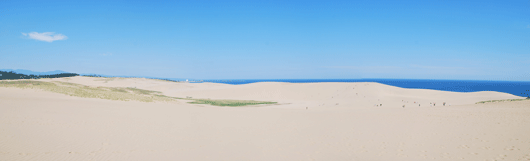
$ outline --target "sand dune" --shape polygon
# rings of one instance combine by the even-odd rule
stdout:
[[[81,77],[73,77],[75,78],[59,79],[49,79],[45,81],[56,81],[58,80],[92,86],[117,87],[133,87],[150,90],[159,91],[169,96],[220,99],[238,99],[249,100],[272,101],[280,102],[282,104],[291,104],[295,107],[304,108],[336,107],[353,108],[361,108],[372,107],[376,104],[386,107],[400,107],[424,106],[429,106],[433,103],[437,103],[438,106],[442,106],[443,102],[453,105],[459,105],[472,104],[481,101],[500,99],[522,99],[523,97],[515,96],[510,94],[490,91],[462,93],[421,89],[406,89],[372,82],[350,83],[297,83],[267,82],[239,85],[234,85],[214,83],[181,83],[141,78],[103,78]]]
[[[280,104],[239,107],[223,107],[198,104],[188,104],[183,101],[169,102],[156,102],[116,101],[92,98],[80,98],[35,89],[0,88],[0,160],[530,160],[530,101],[523,101],[474,104],[478,101],[522,98],[510,94],[495,92],[478,92],[464,93],[417,89],[405,89],[377,83],[258,83],[242,85],[233,85],[210,83],[179,83],[139,78],[115,79],[82,77],[55,79],[42,79],[38,81],[61,81],[96,87],[135,87],[141,89],[159,91],[168,96],[219,99],[274,101]],[[448,102],[445,107],[441,102]],[[429,105],[436,102],[436,106]]]

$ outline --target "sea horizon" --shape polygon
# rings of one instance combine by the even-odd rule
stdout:
[[[530,97],[530,81],[497,80],[468,80],[446,79],[416,79],[394,78],[367,78],[345,79],[197,79],[175,78],[150,77],[144,76],[115,76],[109,75],[87,74],[80,74],[80,76],[103,77],[139,78],[155,79],[181,82],[198,83],[203,83],[207,82],[214,83],[219,83],[235,85],[239,85],[263,82],[274,82],[297,83],[315,83],[338,82],[374,82],[399,87],[413,89],[426,89],[446,91],[457,92],[468,92],[491,91],[502,92],[523,97]],[[25,70],[23,71],[32,72],[29,70]]]

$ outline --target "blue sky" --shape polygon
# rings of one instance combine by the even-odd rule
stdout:
[[[0,1],[0,69],[26,69],[36,71],[62,70],[67,72],[174,78],[209,79],[294,79],[381,78],[494,80],[509,80],[530,81],[530,1],[340,1],[181,1],[177,2],[123,1],[97,1],[83,2],[61,1],[5,1]]]

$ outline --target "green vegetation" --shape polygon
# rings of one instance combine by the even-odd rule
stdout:
[[[8,80],[27,79],[32,79],[51,78],[61,78],[77,76],[80,74],[72,73],[66,73],[47,75],[35,75],[31,74],[29,75],[23,74],[19,74],[12,71],[6,72],[8,71],[0,71],[0,80]]]
[[[54,84],[52,83],[38,81],[34,81],[24,80],[22,81],[0,81],[0,87],[12,87],[23,88],[31,86],[38,86],[43,85],[43,86],[47,85],[49,86]]]
[[[154,93],[160,93],[162,92],[154,91],[140,89],[128,87],[126,89],[135,93],[138,94],[150,95]]]
[[[100,77],[107,78],[111,78],[113,77],[109,77],[98,75],[93,74],[89,75],[83,75],[81,76],[92,77]]]
[[[208,104],[216,106],[230,106],[234,107],[239,106],[256,105],[263,104],[275,104],[278,102],[266,102],[262,101],[244,100],[219,100],[201,99],[187,99],[189,100],[193,100],[193,102],[189,102],[189,103],[196,104]]]
[[[477,104],[481,103],[484,104],[482,103],[497,102],[504,102],[519,101],[530,100],[529,98],[525,98],[527,99],[512,99],[500,100],[496,100],[482,101],[475,103]]]
[[[111,91],[125,93],[130,92],[126,90],[121,88],[110,88]]]
[[[0,81],[0,87],[9,87],[24,88],[39,89],[52,92],[64,94],[72,96],[88,98],[96,98],[112,100],[129,101],[133,100],[136,101],[146,102],[161,101],[173,101],[176,100],[171,98],[165,97],[161,97],[158,95],[149,95],[152,93],[156,93],[156,91],[143,90],[132,88],[108,87],[93,87],[77,84],[65,82],[52,82],[30,81]]]
[[[10,87],[28,89],[37,89],[79,97],[90,98],[96,98],[112,100],[129,101],[153,102],[157,101],[176,101],[177,99],[188,100],[192,100],[191,104],[208,104],[216,106],[241,106],[265,104],[276,104],[276,102],[270,102],[247,100],[221,100],[199,99],[194,99],[191,97],[181,98],[162,95],[161,92],[141,89],[126,87],[128,88],[118,87],[92,87],[73,83],[56,81],[52,82],[21,80],[23,81],[0,81],[0,87]]]

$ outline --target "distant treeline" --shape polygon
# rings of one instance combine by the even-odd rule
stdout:
[[[91,75],[83,75],[81,76],[94,77],[102,77],[109,78],[111,77],[100,76],[102,75],[89,74]]]
[[[79,74],[73,73],[66,73],[47,75],[32,75],[34,74],[28,75],[15,73],[11,71],[7,72],[8,71],[0,71],[0,80],[11,79],[31,79],[50,78],[55,78],[68,77],[79,76]]]

